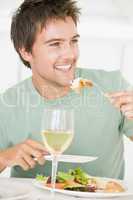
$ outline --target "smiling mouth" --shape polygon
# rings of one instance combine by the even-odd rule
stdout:
[[[72,66],[72,64],[67,64],[69,65],[59,65],[55,67],[55,69],[63,72],[67,72],[71,70]]]

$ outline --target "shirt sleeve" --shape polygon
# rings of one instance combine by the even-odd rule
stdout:
[[[133,120],[129,120],[125,117],[123,117],[123,121],[122,130],[123,134],[124,134],[128,137],[129,137],[133,136]]]

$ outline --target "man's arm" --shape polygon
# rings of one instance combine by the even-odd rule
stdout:
[[[6,167],[3,162],[3,158],[1,150],[0,152],[0,174],[5,168],[6,170]]]
[[[124,92],[120,91],[122,92],[118,92],[110,93],[106,94],[106,97],[107,95],[113,105],[122,112],[125,117],[129,120],[132,120],[133,122],[133,92],[131,91],[122,91]]]
[[[4,170],[7,167],[12,167],[17,165],[18,166],[22,167],[23,170],[27,170],[31,169],[35,167],[37,161],[40,165],[43,165],[45,161],[44,156],[45,155],[49,153],[45,150],[45,149],[43,145],[35,141],[29,139],[24,142],[16,145],[12,147],[5,150],[1,150],[0,153],[0,172]]]

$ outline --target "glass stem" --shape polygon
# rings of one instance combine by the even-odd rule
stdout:
[[[55,188],[56,178],[58,163],[58,156],[57,155],[53,155],[52,166],[52,181],[51,179],[52,187],[53,191]]]

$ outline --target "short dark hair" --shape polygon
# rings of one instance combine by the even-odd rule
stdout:
[[[27,52],[32,52],[32,47],[34,43],[36,36],[37,33],[40,27],[42,31],[43,26],[44,27],[49,19],[64,19],[68,16],[72,17],[72,18],[76,25],[79,18],[80,10],[77,6],[76,4],[77,2],[73,0],[25,0],[20,6],[14,14],[12,18],[11,29],[11,39],[13,42],[14,46],[20,57],[23,63],[29,68],[31,68],[29,62],[25,61],[22,57],[19,51],[20,49],[24,47]]]

